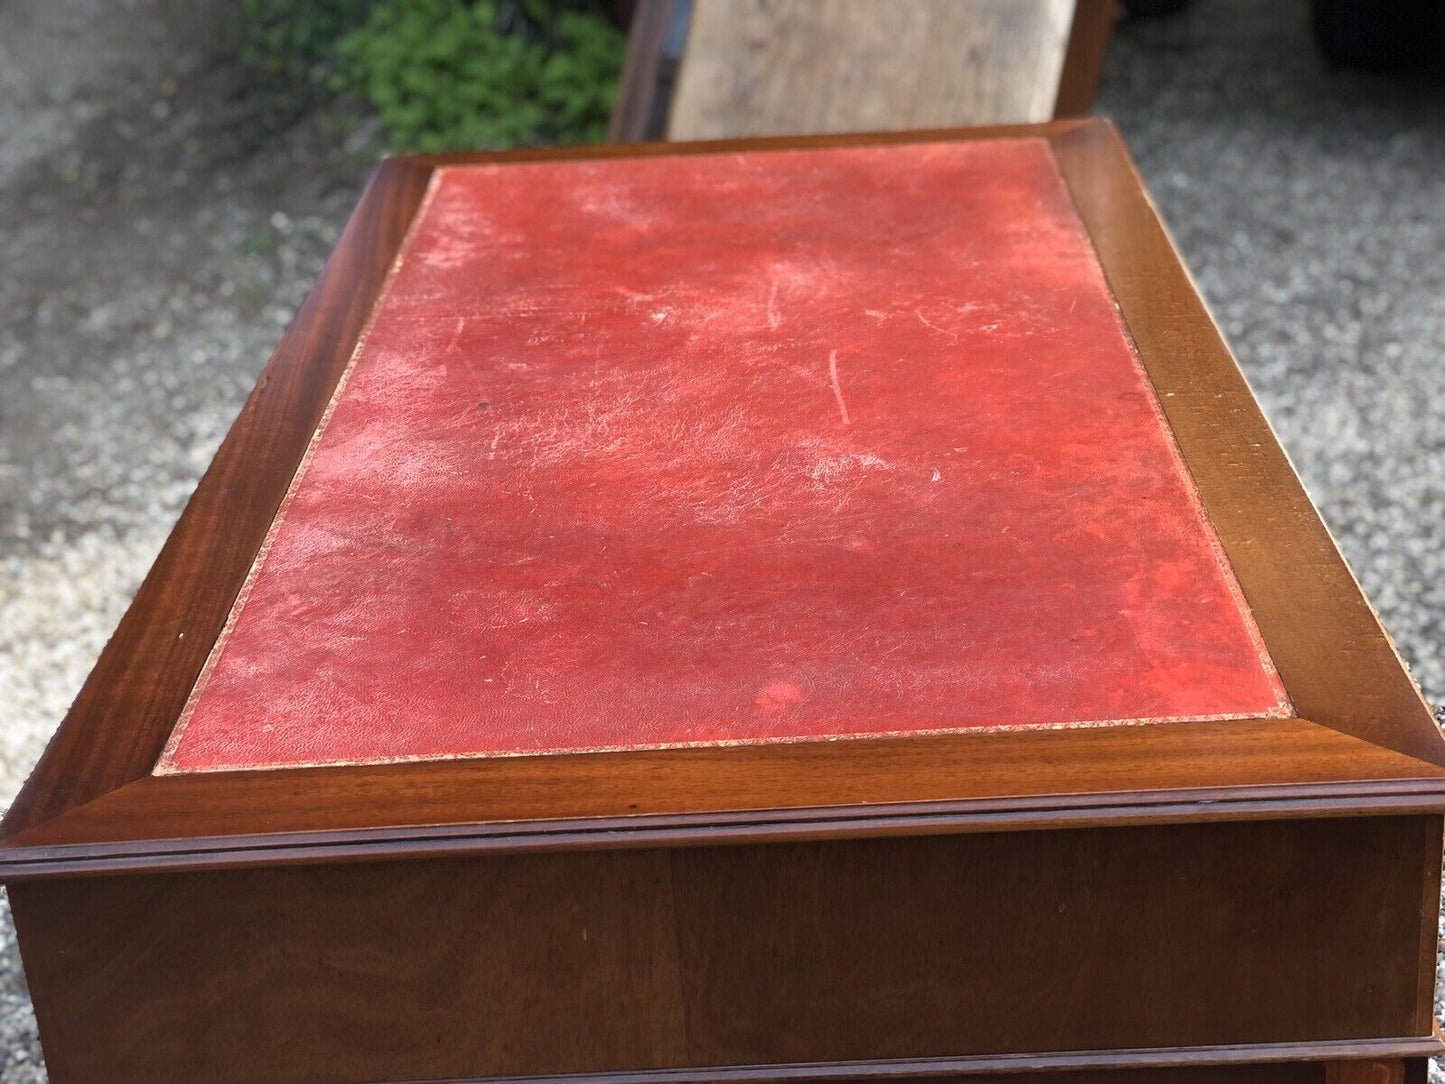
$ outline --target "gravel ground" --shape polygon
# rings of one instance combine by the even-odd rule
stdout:
[[[227,56],[225,0],[8,0],[0,9],[0,235],[6,238],[9,274],[0,277],[0,689],[0,805],[13,796],[109,633],[334,240],[365,172],[360,146],[324,108],[281,130],[256,128],[257,100]],[[1311,48],[1303,1],[1197,0],[1189,13],[1123,26],[1112,45],[1100,104],[1121,126],[1202,287],[1312,493],[1433,704],[1444,702],[1445,538],[1445,396],[1438,392],[1445,327],[1445,98],[1440,87],[1329,70]],[[0,1082],[45,1079],[6,907],[0,915]]]
[[[8,273],[0,274],[0,690],[0,806],[12,798],[75,694],[332,245],[370,165],[336,118],[322,109],[281,130],[269,119],[279,103],[259,96],[230,58],[231,0],[7,0],[0,4],[0,222]],[[0,904],[0,1083],[41,1082],[45,1076],[6,902]]]

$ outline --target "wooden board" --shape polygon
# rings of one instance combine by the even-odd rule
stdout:
[[[695,0],[668,121],[668,137],[677,140],[1035,122],[1052,119],[1075,7],[1073,0],[1016,0],[1007,4],[965,0],[908,0],[882,5],[839,0]]]
[[[846,19],[820,27],[811,21],[822,9],[810,3],[729,4],[729,15],[745,12],[748,35],[739,35],[740,22],[712,18],[708,25],[718,33],[688,38],[692,0],[638,0],[631,16],[628,49],[608,129],[612,142],[635,142],[668,137],[668,118],[684,47],[703,54],[742,49],[740,54],[698,60],[693,68],[712,74],[705,92],[720,95],[714,101],[695,91],[694,111],[705,121],[740,135],[753,134],[746,124],[769,124],[768,109],[776,108],[819,131],[822,115],[836,110],[833,80],[852,86],[860,61],[881,65],[860,99],[845,99],[842,110],[869,113],[868,128],[897,131],[918,125],[920,112],[937,113],[934,124],[996,124],[1015,116],[1039,120],[1083,116],[1090,112],[1118,10],[1116,0],[1074,1],[1059,71],[1053,75],[1058,44],[1056,0],[1020,0],[1009,5],[958,0],[943,6],[932,1],[846,8]],[[801,78],[793,67],[757,67],[757,57],[796,52],[811,79]],[[933,34],[967,22],[968,55]],[[808,34],[808,40],[785,45],[771,40],[779,34]],[[920,110],[919,98],[936,92],[946,99]],[[819,46],[850,55],[832,55],[819,64],[814,52]],[[780,102],[773,91],[777,83],[786,84],[793,94]],[[724,114],[736,106],[744,116],[729,121]],[[856,125],[834,122],[827,130],[848,130]],[[1029,101],[1028,113],[1016,113],[1020,98]],[[1051,108],[1041,104],[1055,86]],[[919,65],[938,64],[941,70],[922,70]],[[932,19],[927,35],[916,31]]]

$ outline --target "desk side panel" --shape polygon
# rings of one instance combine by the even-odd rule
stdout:
[[[1421,969],[1433,966],[1421,933],[1439,859],[1439,818],[1417,816],[1218,824],[665,850],[533,855],[45,881],[12,886],[13,905],[53,1080],[58,1084],[193,1081],[321,1082],[569,1074],[670,1068],[1397,1038],[1424,1034]]]

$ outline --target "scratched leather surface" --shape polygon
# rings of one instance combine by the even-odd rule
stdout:
[[[160,771],[220,768],[1286,713],[1284,695],[1214,544],[1045,143],[1028,140],[443,169],[363,344]]]

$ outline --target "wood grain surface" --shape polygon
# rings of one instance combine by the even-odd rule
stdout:
[[[1019,0],[1004,4],[980,0],[907,0],[889,5],[861,4],[848,0],[696,0],[668,123],[668,138],[682,140],[1036,122],[1052,118],[1074,11],[1072,0]]]
[[[1098,155],[1110,146],[1123,151],[1112,128],[1086,125],[1059,138],[1054,150],[1106,269],[1107,276],[1188,465],[1300,716],[1421,759],[1441,763],[1442,738],[1432,715],[1306,493],[1152,208],[1132,164],[1120,170],[1098,170]]]
[[[1188,1084],[1323,1084],[1334,1066],[1350,1066],[1353,1062],[1332,1062],[1319,1059],[1318,1050],[1283,1044],[1267,1049],[1281,1060],[1265,1064],[1255,1060],[1266,1053],[1262,1048],[1241,1047],[1213,1052],[1225,1061],[1219,1065],[1178,1067],[1179,1051],[1139,1051],[1115,1055],[1121,1066],[1149,1066],[1143,1068],[1113,1067],[1101,1070],[1078,1067],[1100,1064],[1093,1055],[1035,1058],[960,1059],[947,1065],[915,1062],[870,1066],[848,1063],[830,1066],[750,1067],[725,1071],[602,1074],[570,1078],[577,1084],[716,1084],[819,1084],[831,1080],[926,1080],[934,1084]],[[1426,1058],[1373,1059],[1366,1064],[1401,1065],[1406,1084],[1426,1084]],[[1383,1046],[1369,1042],[1336,1045],[1340,1057],[1358,1058]],[[427,1084],[483,1084],[481,1077],[465,1081],[431,1082]],[[485,1084],[520,1084],[520,1080],[491,1078]],[[1311,1060],[1285,1060],[1304,1055]],[[538,1078],[528,1078],[534,1084],[543,1084]]]
[[[505,155],[431,156],[386,163],[132,606],[30,781],[0,827],[0,874],[9,879],[109,867],[117,870],[251,862],[273,849],[277,861],[433,853],[440,849],[605,845],[931,831],[1440,809],[1445,801],[1445,742],[1277,443],[1165,234],[1113,130],[1103,122],[1069,121],[1024,128],[517,152]],[[538,161],[594,156],[734,153],[738,150],[1022,136],[1047,138],[1208,512],[1300,718],[1029,734],[987,734],[797,745],[767,749],[715,749],[511,759],[504,763],[409,764],[156,778],[154,765],[268,528],[435,167],[447,163]],[[599,818],[595,829],[569,820]]]
[[[1399,1059],[1331,1063],[1326,1067],[1325,1084],[1406,1084],[1407,1064]]]
[[[1439,817],[1378,817],[596,853],[564,853],[38,881],[11,887],[13,909],[55,1084],[271,1081],[275,1084],[594,1073],[682,1081],[917,1077],[1005,1069],[1204,1065],[1246,1061],[1419,1055],[1437,1049],[1420,984],[1423,852],[1439,844]]]

